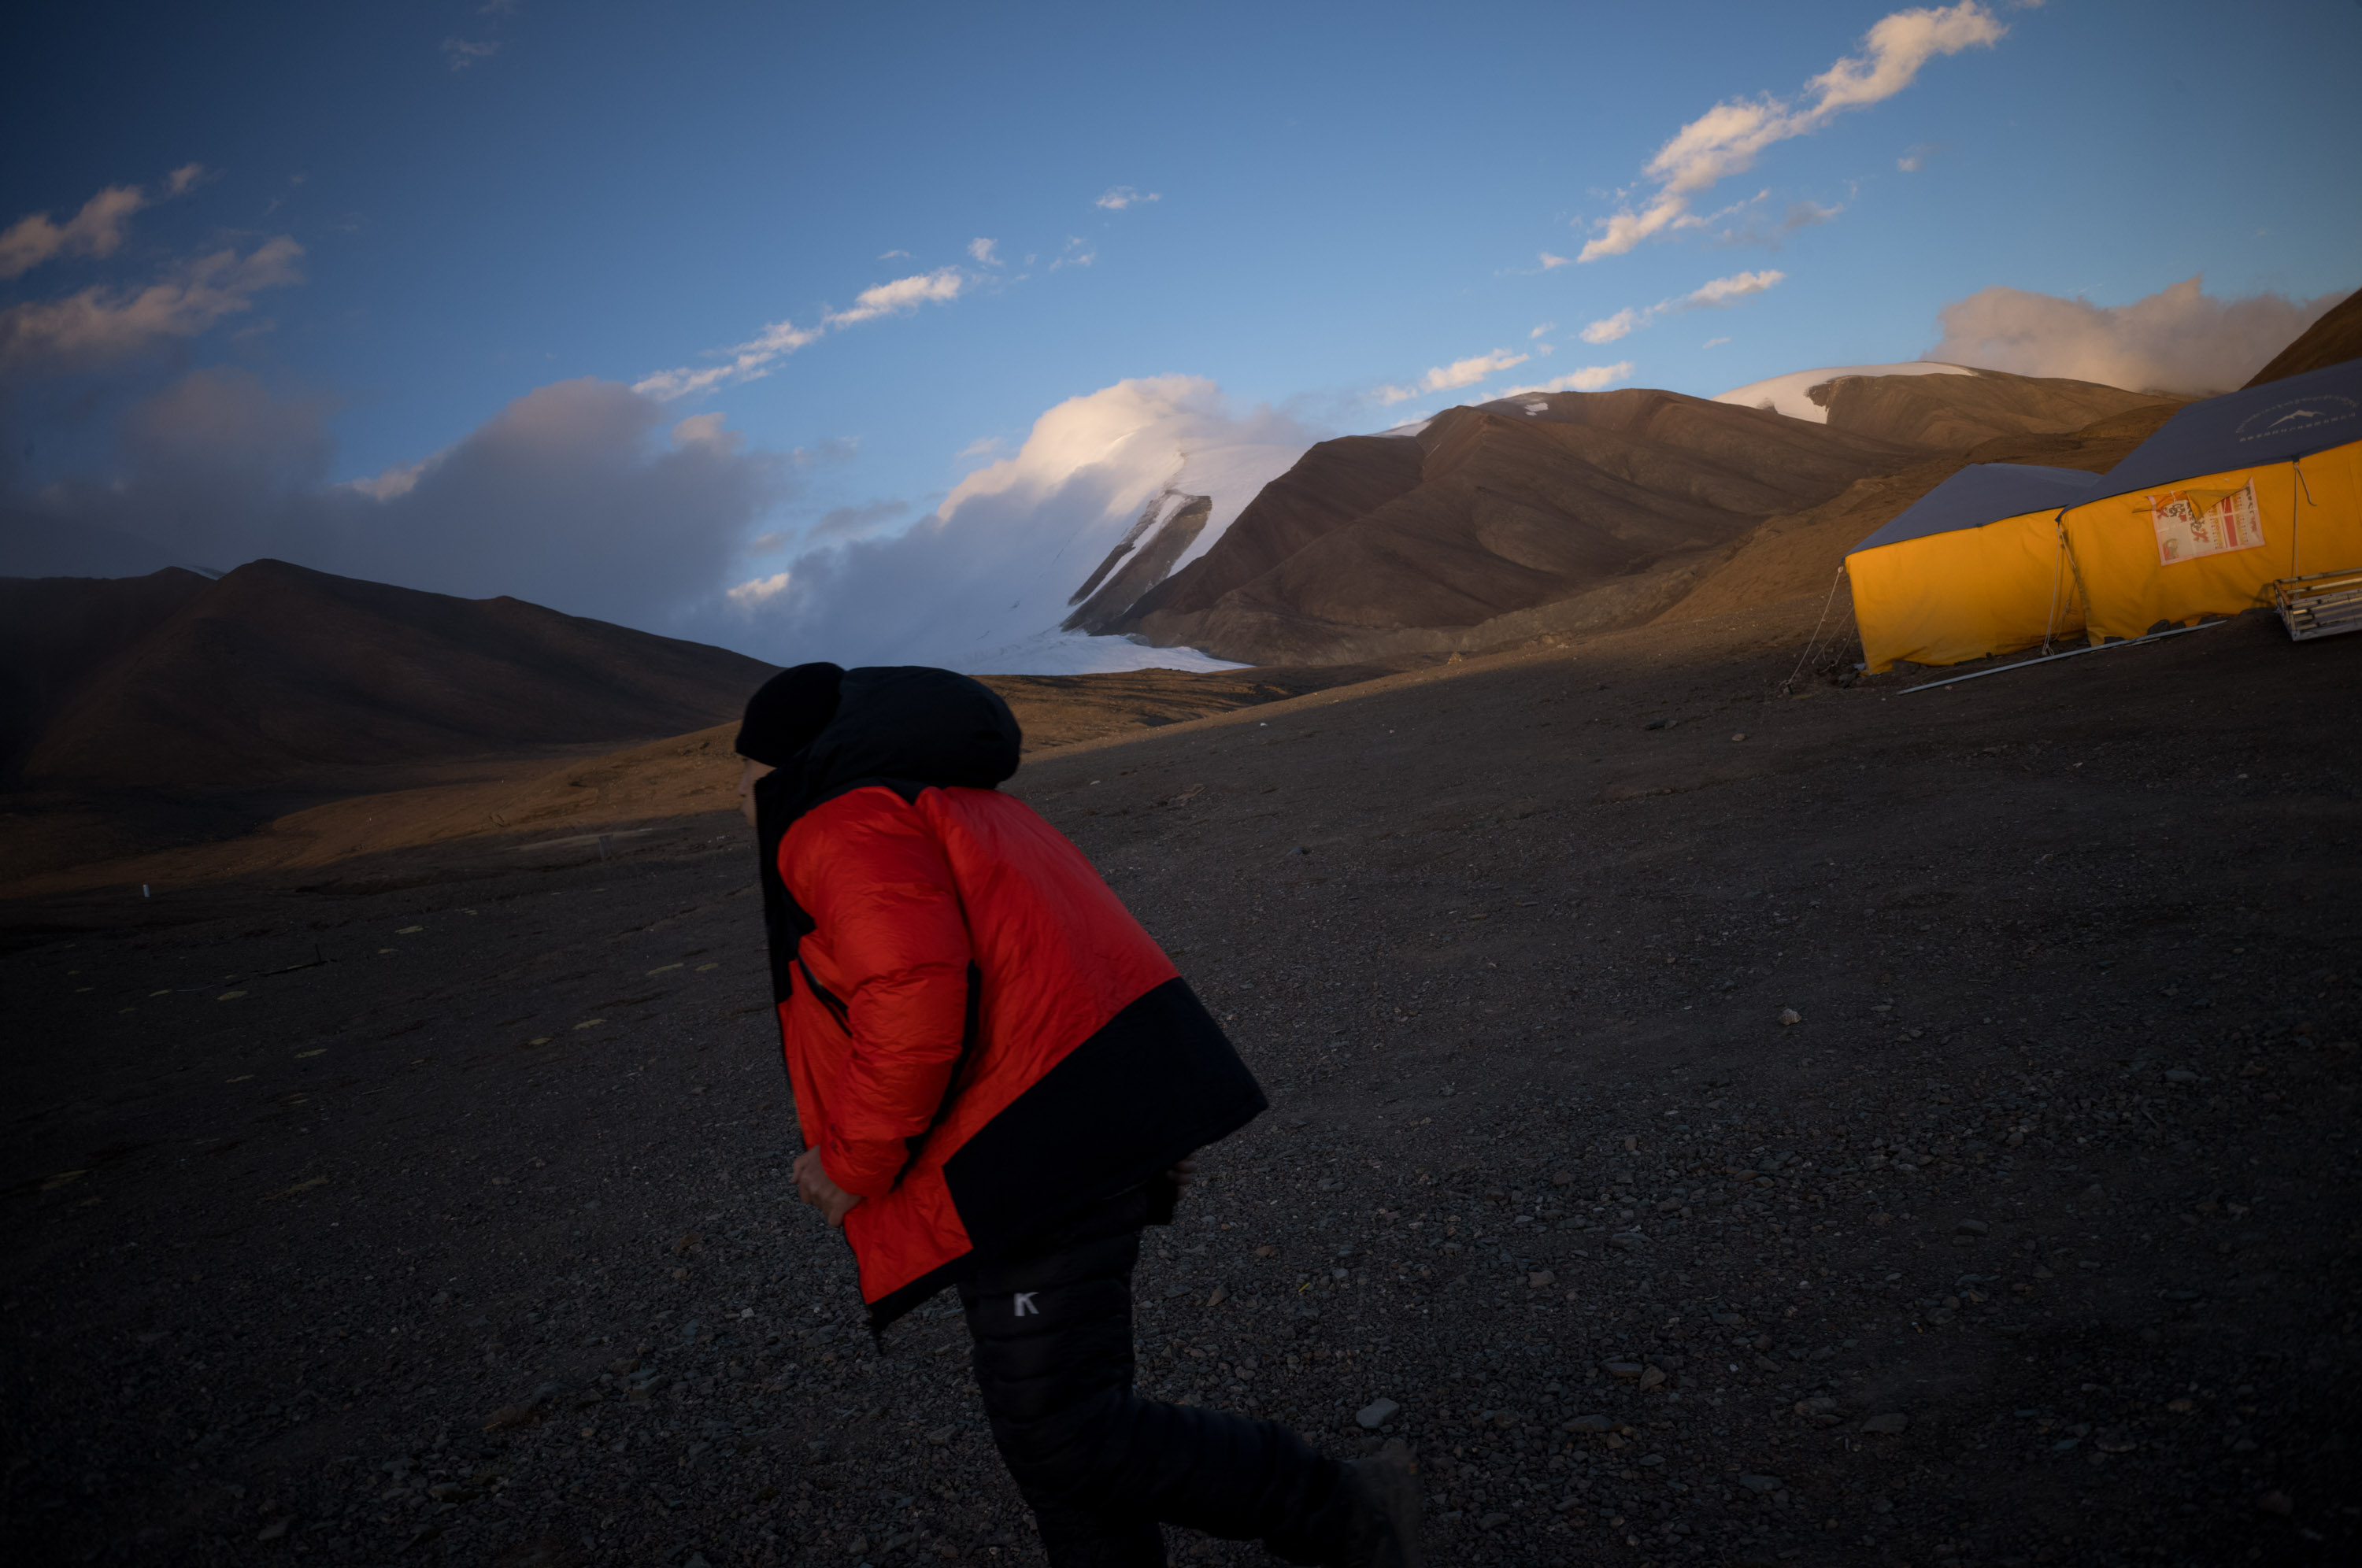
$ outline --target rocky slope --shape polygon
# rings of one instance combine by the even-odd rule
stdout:
[[[2362,291],[2357,291],[2334,306],[2270,361],[2246,384],[2249,387],[2362,358]]]

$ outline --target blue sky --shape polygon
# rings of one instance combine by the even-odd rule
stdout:
[[[0,229],[47,212],[52,229],[11,232],[22,267],[0,284],[8,506],[27,527],[115,529],[168,550],[275,553],[458,592],[512,592],[785,657],[813,651],[785,593],[767,620],[716,608],[722,589],[911,525],[983,464],[1015,457],[1044,412],[1134,378],[1202,377],[1192,418],[1276,412],[1305,441],[1573,375],[1705,394],[1799,368],[1915,359],[1939,345],[1943,309],[1996,288],[2125,308],[2202,274],[2204,311],[2263,293],[2312,302],[2362,283],[2352,62],[2362,58],[2362,5],[2282,5],[1648,6],[1054,7],[514,6],[84,7],[11,23],[0,69]],[[535,520],[511,549],[475,547],[504,513],[566,505],[533,488],[587,451],[627,470],[651,516],[606,518],[602,574],[537,576],[532,562],[568,546],[564,517]],[[703,512],[659,595],[638,562],[666,549],[666,460]],[[1761,143],[1663,151],[1721,107],[1752,116]],[[171,538],[179,484],[244,518]],[[505,501],[459,496],[438,455],[471,450]],[[1608,221],[1642,218],[1672,190],[1675,219],[1620,249]],[[75,297],[124,324],[43,339]],[[555,423],[566,430],[523,475],[494,462]],[[770,333],[744,374],[670,395]],[[68,226],[94,195],[129,186],[127,210]],[[362,547],[399,523],[416,548]],[[1726,304],[1683,304],[1719,279]],[[609,391],[539,396],[586,378]]]

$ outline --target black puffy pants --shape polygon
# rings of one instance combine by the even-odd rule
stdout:
[[[1127,1193],[1097,1209],[1034,1255],[982,1267],[959,1291],[975,1347],[975,1370],[995,1441],[1037,1523],[1052,1568],[1165,1568],[1161,1523],[1174,1523],[1226,1539],[1262,1539],[1275,1555],[1297,1563],[1341,1562],[1356,1500],[1355,1484],[1343,1463],[1317,1455],[1295,1432],[1278,1423],[1144,1399],[1135,1395],[1131,1283],[1149,1199]]]

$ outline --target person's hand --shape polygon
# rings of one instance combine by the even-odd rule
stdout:
[[[842,1228],[845,1215],[863,1200],[860,1197],[844,1191],[828,1177],[822,1166],[820,1151],[811,1148],[797,1157],[792,1167],[799,1195],[802,1201],[818,1210],[827,1224],[833,1228]]]
[[[1164,1173],[1166,1180],[1170,1181],[1176,1189],[1185,1189],[1196,1180],[1197,1162],[1195,1156],[1191,1155],[1181,1160]]]

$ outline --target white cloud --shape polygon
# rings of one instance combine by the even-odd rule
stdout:
[[[1878,21],[1865,36],[1865,53],[1843,58],[1806,84],[1806,100],[1801,107],[1767,94],[1754,101],[1722,102],[1680,129],[1655,155],[1643,171],[1658,185],[1657,193],[1637,211],[1628,207],[1602,222],[1598,237],[1585,243],[1577,259],[1582,262],[1623,253],[1688,217],[1693,200],[1725,178],[1747,171],[1763,149],[1778,142],[1816,132],[1840,113],[1881,103],[1907,88],[1928,60],[1996,43],[2007,30],[1978,0],[1961,0],[1953,6],[1897,11]]]
[[[843,327],[889,315],[907,313],[926,303],[947,303],[958,297],[966,282],[966,276],[954,268],[944,268],[931,273],[918,274],[866,289],[856,298],[855,306],[844,311],[829,313],[823,319],[828,327]]]
[[[1080,237],[1070,237],[1061,255],[1051,262],[1048,271],[1054,271],[1068,266],[1088,267],[1097,259],[1097,252],[1087,240]]]
[[[1712,337],[1701,344],[1701,348],[1709,348],[1728,343],[1732,340],[1728,336]]]
[[[1538,252],[1541,271],[1546,271],[1573,264],[1571,259],[1545,251]]]
[[[1712,280],[1682,298],[1677,308],[1721,308],[1735,301],[1770,289],[1784,280],[1785,274],[1778,271],[1765,270],[1752,272],[1739,272],[1727,277]]]
[[[749,580],[734,585],[726,591],[725,597],[732,606],[743,612],[755,611],[785,592],[792,582],[792,572],[781,571],[767,577]]]
[[[1063,403],[1041,415],[1016,453],[964,478],[934,512],[898,534],[814,545],[788,563],[789,582],[738,640],[774,660],[829,658],[844,664],[923,662],[970,669],[1029,635],[1054,628],[1069,612],[1068,599],[1158,497],[1172,490],[1214,497],[1214,512],[1192,553],[1202,552],[1267,480],[1285,471],[1319,434],[1265,406],[1237,412],[1210,380],[1174,375],[1127,381]]]
[[[955,455],[955,458],[961,460],[977,457],[997,455],[1002,447],[1002,440],[999,436],[979,437]]]
[[[1387,385],[1379,386],[1373,394],[1382,405],[1393,405],[1428,392],[1457,390],[1473,385],[1498,371],[1528,361],[1529,354],[1513,354],[1502,348],[1428,370],[1416,385],[1408,387]]]
[[[135,291],[92,286],[62,298],[22,304],[0,311],[0,371],[31,369],[80,370],[119,359],[166,338],[193,338],[226,316],[248,311],[257,293],[302,282],[303,248],[283,235],[265,242],[242,258],[228,248],[184,264],[171,278]]]
[[[1547,323],[1540,325],[1529,330],[1529,339],[1540,339],[1549,333],[1556,329],[1556,323]]]
[[[451,72],[458,72],[491,58],[502,46],[498,40],[470,40],[447,36],[439,46]]]
[[[996,254],[996,240],[987,237],[978,237],[972,240],[967,248],[969,255],[979,264],[997,267],[1004,264]]]
[[[1094,205],[1106,210],[1121,211],[1132,205],[1154,203],[1161,201],[1161,194],[1154,193],[1141,193],[1132,187],[1127,185],[1111,188],[1095,200]]]
[[[1448,391],[1476,384],[1497,371],[1526,362],[1529,356],[1511,353],[1506,349],[1496,348],[1486,353],[1455,361],[1449,365],[1430,368],[1421,379],[1420,385],[1425,391]]]
[[[1497,394],[1496,400],[1532,394],[1570,391],[1585,392],[1600,391],[1613,382],[1628,377],[1635,367],[1633,361],[1624,360],[1612,365],[1588,367],[1545,382],[1514,387]]]
[[[1739,300],[1770,289],[1785,280],[1785,274],[1772,269],[1713,279],[1686,294],[1666,298],[1649,307],[1627,308],[1588,324],[1578,335],[1586,343],[1602,344],[1621,339],[1638,328],[1648,326],[1663,315],[1704,308],[1724,308]]]
[[[140,186],[107,186],[87,200],[74,216],[60,226],[47,211],[26,215],[0,233],[0,280],[13,279],[50,259],[61,257],[106,257],[118,249],[127,236],[130,217],[153,203]],[[208,175],[203,165],[191,162],[171,171],[164,180],[163,200],[185,194]]]
[[[900,259],[911,259],[912,254],[905,249],[890,249],[879,255],[877,259],[883,260]]]
[[[2193,277],[2125,305],[2106,308],[2088,302],[1996,286],[1946,305],[1939,315],[1943,339],[1922,359],[2031,375],[2089,381],[2136,391],[2217,392],[2238,387],[2345,295],[2334,293],[2303,302],[2268,293],[2228,300],[2203,293],[2202,277]]]
[[[1628,307],[1609,316],[1594,321],[1585,326],[1578,335],[1583,341],[1594,344],[1602,344],[1621,339],[1647,320],[1649,316],[1641,311]]]
[[[778,361],[819,339],[826,333],[889,315],[906,313],[926,303],[946,303],[958,297],[967,280],[956,269],[945,268],[934,272],[910,276],[863,291],[851,309],[825,314],[818,326],[800,328],[787,319],[767,326],[755,337],[726,350],[724,362],[701,368],[680,367],[649,374],[631,385],[633,392],[666,402],[768,375]]]

